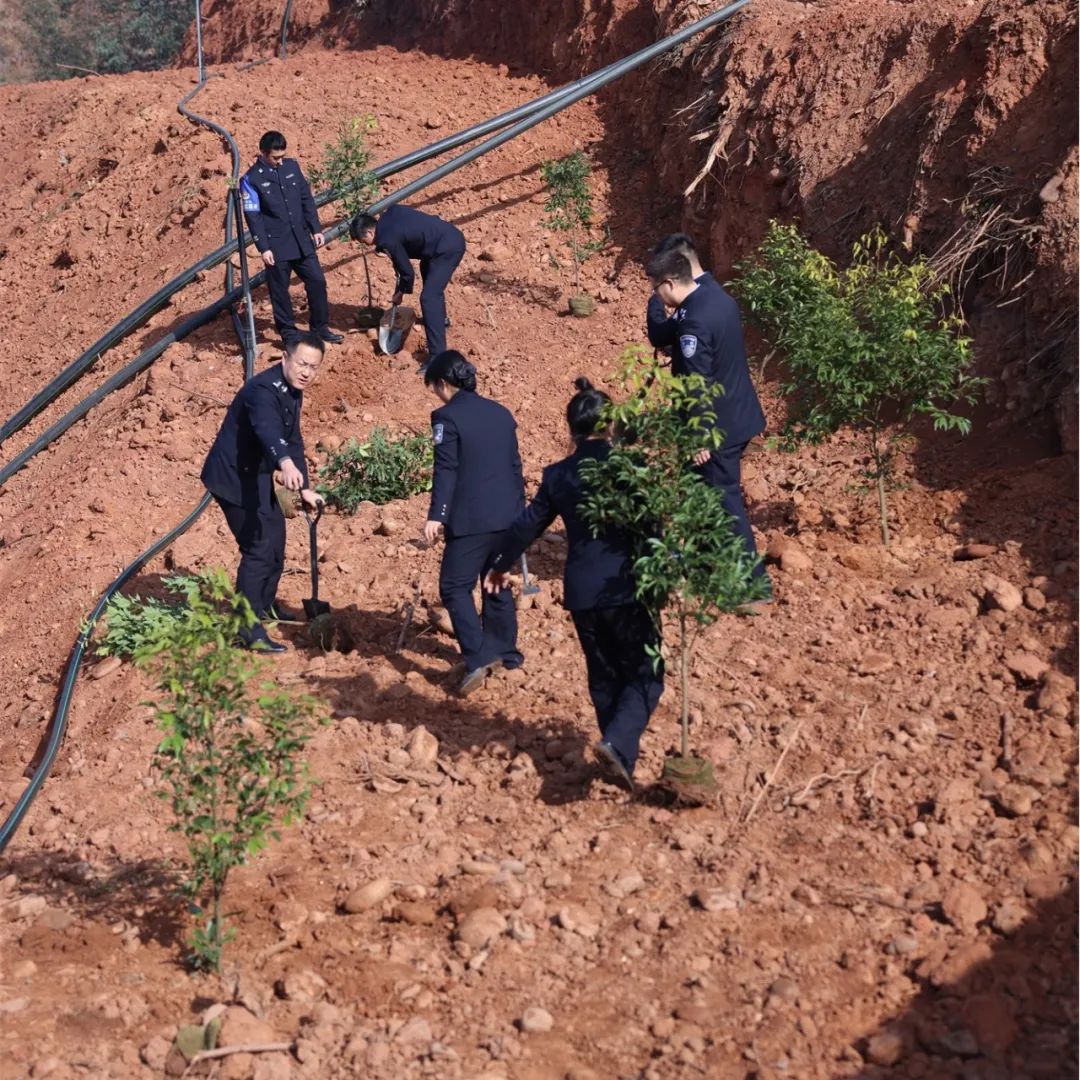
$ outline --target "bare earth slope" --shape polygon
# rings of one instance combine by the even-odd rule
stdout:
[[[87,666],[59,764],[0,868],[0,1059],[3,1077],[161,1077],[175,1027],[234,997],[264,1021],[238,1041],[290,1041],[290,1054],[236,1055],[215,1066],[222,1077],[656,1078],[1063,1077],[1075,1075],[1076,522],[1074,466],[1040,430],[991,426],[986,416],[968,441],[929,439],[905,462],[891,553],[879,548],[872,509],[856,490],[862,453],[847,439],[792,457],[761,449],[746,464],[746,485],[760,539],[776,555],[777,602],[758,618],[724,621],[710,632],[693,673],[694,738],[719,767],[718,805],[686,812],[647,798],[631,804],[595,777],[584,752],[594,733],[580,655],[560,599],[561,535],[545,537],[532,561],[543,591],[522,617],[525,676],[500,676],[466,703],[445,695],[454,645],[423,618],[437,596],[437,553],[417,545],[425,500],[324,519],[324,591],[354,628],[350,652],[322,654],[297,627],[284,630],[297,648],[271,670],[323,699],[334,717],[309,754],[322,785],[303,823],[234,878],[237,935],[227,954],[239,987],[187,975],[178,964],[187,918],[171,891],[180,848],[153,793],[150,683],[128,665]],[[529,480],[563,450],[562,409],[575,374],[604,379],[625,342],[639,339],[645,294],[638,263],[658,229],[686,218],[725,247],[734,223],[713,180],[702,205],[671,201],[675,173],[653,167],[639,125],[670,116],[626,90],[550,123],[415,200],[461,225],[471,245],[449,295],[453,342],[475,355],[486,391],[516,413]],[[174,100],[191,85],[189,71],[0,89],[0,124],[14,169],[0,179],[9,354],[0,385],[8,413],[158,283],[219,243],[228,158],[218,140],[175,117]],[[10,690],[0,710],[0,795],[8,808],[20,792],[78,622],[115,572],[198,499],[198,470],[241,369],[224,319],[163,356],[149,376],[116,394],[0,491],[0,643]],[[265,127],[280,126],[309,166],[342,117],[375,112],[380,161],[543,91],[537,76],[488,65],[507,23],[488,5],[490,41],[468,58],[431,5],[408,24],[430,47],[327,51],[321,41],[355,34],[336,11],[295,4],[311,43],[289,58],[212,80],[195,105],[250,146]],[[310,450],[323,437],[365,436],[376,423],[424,430],[430,405],[407,357],[389,361],[355,332],[331,357],[305,408]],[[584,323],[566,318],[542,217],[539,162],[580,145],[592,149],[614,244],[587,268],[598,311]],[[569,33],[578,5],[527,8],[518,29],[532,50],[553,49],[552,75],[607,61],[656,31],[637,5],[598,6]],[[234,563],[223,521],[212,511],[136,584],[144,594],[165,570]],[[362,295],[363,269],[350,246],[336,243],[325,255],[335,322],[344,329]],[[107,372],[221,289],[216,270],[99,366]],[[658,711],[640,769],[647,782],[677,735],[671,694]],[[737,163],[728,181],[750,240],[774,207],[739,186]],[[289,538],[288,602],[308,596],[303,529]],[[379,907],[350,914],[342,904],[356,886],[380,877],[395,889]],[[817,190],[803,171],[767,190],[811,204]],[[815,145],[813,112],[798,124],[777,104],[777,121]],[[417,621],[396,653],[405,602],[419,600]],[[530,1006],[550,1013],[551,1031],[522,1030]],[[490,940],[464,928],[475,910],[489,910]],[[771,4],[765,10],[828,14],[844,6]],[[678,184],[688,183],[702,163],[684,153]],[[271,36],[270,5],[247,6]],[[970,542],[988,545],[975,560],[954,558]],[[893,222],[910,204],[881,195]],[[255,311],[261,333],[271,328],[264,294]],[[597,33],[605,18],[635,40]],[[889,20],[919,5],[885,4]],[[507,46],[505,61],[540,66]],[[377,299],[391,278],[377,262]],[[225,24],[231,4],[205,5]],[[816,140],[836,139],[835,116]],[[879,189],[857,174],[868,202]]]

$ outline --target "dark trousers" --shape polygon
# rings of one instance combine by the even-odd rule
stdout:
[[[236,579],[236,591],[246,597],[257,617],[262,618],[275,602],[278,585],[284,566],[285,540],[285,519],[277,500],[273,499],[268,507],[246,508],[217,498],[229,528],[237,542],[241,556]]]
[[[517,634],[516,610],[510,588],[494,594],[483,592],[481,613],[477,613],[473,597],[474,588],[491,567],[491,563],[500,550],[505,533],[499,532],[460,536],[447,536],[440,572],[439,586],[441,599],[447,610],[464,659],[467,672],[501,659],[509,667],[519,666],[524,658],[516,648]]]
[[[758,555],[741,488],[741,459],[749,442],[743,442],[713,450],[708,460],[695,470],[712,486],[720,492],[724,508],[733,519],[732,526],[737,535],[742,539],[747,552],[754,559]],[[765,575],[764,564],[759,561],[754,572],[755,578]]]
[[[461,250],[445,254],[439,254],[420,260],[420,269],[423,286],[420,296],[422,318],[426,333],[428,354],[432,358],[446,349],[446,308],[444,291],[465,253],[464,246]]]
[[[329,314],[326,280],[316,253],[312,253],[296,259],[286,259],[276,258],[273,266],[266,267],[266,275],[276,330],[285,342],[297,334],[289,288],[291,274],[294,270],[304,283],[309,305],[309,322],[311,331],[318,332],[328,328]]]
[[[640,740],[663,692],[663,662],[654,670],[654,658],[647,653],[646,647],[659,645],[659,636],[647,611],[639,602],[617,606],[572,611],[572,617],[585,656],[589,689],[602,737],[616,749],[631,772],[637,760]]]

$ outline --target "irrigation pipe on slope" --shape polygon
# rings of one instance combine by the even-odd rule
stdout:
[[[184,520],[150,546],[116,578],[102,595],[76,640],[67,664],[53,717],[50,722],[47,744],[30,783],[10,815],[0,827],[0,854],[4,851],[48,774],[62,742],[79,668],[97,620],[111,597],[149,561],[193,524],[210,503],[211,497],[207,494]],[[450,161],[375,204],[371,208],[377,211],[416,192],[532,127],[614,79],[698,33],[729,18],[750,1],[737,0],[716,13],[685,28],[681,31],[577,84],[577,89],[556,98],[548,95],[549,104],[537,110],[510,129]],[[232,290],[211,306],[192,316],[179,328],[146,352],[158,355],[171,343],[212,319],[244,292],[241,288]],[[98,399],[137,372],[129,371],[125,378],[116,381],[124,372],[119,372],[91,397]],[[331,239],[348,229],[350,219],[344,219],[327,232],[327,238]],[[0,484],[13,470],[14,462],[0,476]],[[261,273],[251,280],[252,286],[262,281],[265,276]],[[247,364],[246,378],[253,372]],[[84,415],[92,405],[88,405],[79,415]]]
[[[616,71],[623,73],[665,51],[661,46],[669,48],[721,21],[718,16],[729,17],[750,0],[743,0],[690,25],[674,35],[563,87],[556,89],[499,115],[471,126],[375,168],[372,175],[382,180],[517,122],[591,87],[594,91],[609,82]],[[112,327],[11,417],[0,426],[0,445],[23,427],[85,373],[103,354],[137,329],[201,274],[228,258],[238,248],[235,239],[209,253],[168,282]],[[320,207],[339,198],[341,193],[331,189],[316,196],[316,205]],[[244,234],[241,242],[250,244],[250,235]]]

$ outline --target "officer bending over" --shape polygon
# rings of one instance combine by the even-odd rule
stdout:
[[[508,571],[529,545],[561,515],[565,526],[568,545],[564,576],[564,605],[571,613],[586,662],[589,689],[602,737],[593,749],[598,759],[628,788],[633,789],[632,776],[639,751],[640,740],[663,692],[663,668],[654,668],[648,649],[659,645],[659,634],[647,609],[636,599],[631,544],[625,533],[609,530],[596,537],[581,516],[581,506],[586,494],[579,471],[582,461],[606,458],[610,451],[609,432],[601,427],[601,411],[610,398],[582,377],[575,381],[578,391],[567,406],[567,421],[575,449],[570,456],[546,468],[538,494],[512,524],[485,580],[485,589],[500,589],[506,586]]]
[[[653,257],[646,270],[657,298],[668,308],[676,309],[673,318],[678,330],[672,343],[672,372],[678,376],[698,374],[723,391],[713,400],[714,425],[724,432],[724,442],[718,450],[701,450],[692,461],[698,472],[720,492],[725,509],[732,516],[735,529],[752,558],[758,555],[741,488],[741,459],[750,440],[765,429],[765,418],[749,373],[739,311],[736,302],[718,283],[699,284],[694,278],[688,258],[674,249]],[[757,562],[755,577],[766,574],[761,563]]]
[[[396,272],[396,287],[390,305],[401,304],[403,295],[412,293],[415,279],[411,260],[418,260],[423,287],[420,296],[421,314],[427,337],[428,359],[433,358],[446,349],[446,328],[449,324],[446,314],[445,289],[466,251],[465,237],[453,224],[405,205],[390,206],[378,219],[369,214],[358,215],[350,225],[352,237],[389,256]]]
[[[246,597],[258,619],[279,617],[275,609],[277,588],[284,567],[285,518],[273,490],[273,472],[279,470],[287,490],[298,491],[305,506],[314,510],[323,500],[310,488],[300,423],[304,389],[313,383],[324,354],[323,340],[311,333],[303,333],[291,339],[282,362],[254,376],[239,391],[230,406],[202,471],[202,481],[221,507],[241,554],[235,589]],[[242,643],[251,648],[276,653],[287,651],[284,644],[271,639],[261,624],[244,633]]]
[[[670,349],[678,335],[678,320],[671,316],[655,292],[650,295],[647,307],[646,320],[648,340],[656,348]],[[703,268],[692,240],[686,233],[674,233],[665,237],[658,243],[653,252],[654,257],[670,251],[677,251],[688,259],[694,281],[701,286],[720,286],[712,274]]]
[[[506,588],[482,592],[482,610],[478,617],[472,591],[491,567],[492,560],[503,545],[505,531],[524,504],[524,486],[514,418],[505,407],[476,393],[476,369],[458,351],[448,350],[433,357],[425,372],[425,383],[444,404],[431,413],[434,448],[434,472],[430,512],[423,533],[430,545],[444,528],[446,541],[440,572],[440,597],[448,612],[465,662],[465,675],[458,692],[468,694],[480,686],[489,672],[500,665],[509,668],[519,667],[525,659],[517,649],[517,619],[512,593]]]
[[[310,328],[323,342],[340,343],[344,338],[330,330],[326,280],[315,251],[325,243],[310,187],[297,161],[285,156],[286,140],[280,132],[268,131],[260,139],[260,155],[241,180],[242,201],[246,222],[265,266],[275,325],[285,345],[297,334],[289,288],[291,274],[294,270],[304,283],[309,305]]]

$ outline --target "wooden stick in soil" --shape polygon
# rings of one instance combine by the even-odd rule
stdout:
[[[398,636],[394,651],[396,653],[400,653],[404,643],[408,631],[412,623],[414,611],[414,604],[410,602],[406,604],[404,613],[403,624]]]
[[[199,1052],[193,1057],[182,1075],[186,1075],[188,1071],[196,1065],[205,1061],[214,1060],[241,1053],[253,1054],[277,1052],[289,1052],[292,1048],[292,1042],[280,1042],[278,1043],[265,1043],[243,1044]]]
[[[746,824],[752,819],[763,800],[775,781],[787,755],[799,736],[804,718],[800,718],[790,739],[783,749],[773,769],[764,786],[752,805],[745,819]]]

